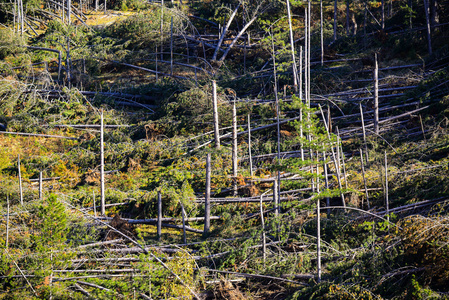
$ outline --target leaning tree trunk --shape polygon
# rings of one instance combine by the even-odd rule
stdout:
[[[431,37],[431,31],[429,13],[429,9],[428,0],[423,0],[424,4],[425,13],[427,29],[428,50],[430,56],[432,54]]]
[[[337,0],[335,0],[334,3],[334,17],[333,34],[333,41],[335,42],[337,38]]]

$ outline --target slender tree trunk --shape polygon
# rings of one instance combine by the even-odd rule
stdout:
[[[296,61],[295,57],[294,42],[292,26],[291,14],[290,9],[290,5],[289,1],[291,0],[286,0],[288,18],[289,28],[289,33],[291,50],[292,60],[293,80],[294,87],[296,92],[298,91],[297,72]]]
[[[265,226],[263,210],[263,195],[261,195],[260,198],[260,211],[261,219],[262,237],[262,245],[263,261],[265,267],[266,255],[266,244],[265,229],[264,231]]]
[[[213,85],[213,106],[214,126],[214,131],[215,145],[216,149],[220,149],[220,144],[219,125],[218,106],[217,94],[216,85],[216,81],[214,80],[212,81]]]
[[[94,192],[93,190],[93,204],[94,216],[97,217],[96,204],[95,190]]]
[[[180,201],[181,208],[182,214],[182,219],[183,235],[183,243],[186,244],[187,244],[186,231],[186,225],[185,221],[186,217],[186,214],[183,203]]]
[[[158,190],[157,199],[158,214],[157,221],[157,238],[160,242],[161,238],[162,234],[161,235],[162,221],[162,203],[161,192],[159,191]]]
[[[223,31],[220,37],[212,58],[213,61],[216,60],[218,53],[223,41],[226,34],[240,6],[240,4],[239,3],[231,15],[228,21],[223,29]]]
[[[237,137],[237,119],[236,108],[235,97],[233,103],[233,108],[232,113],[233,111],[233,117],[232,121],[233,125],[233,149],[232,154],[233,174],[233,190],[234,196],[236,196],[238,191],[238,182],[237,178],[238,174],[238,163],[237,159],[238,155],[237,150],[238,152]]]
[[[18,8],[17,0],[14,0],[13,9],[13,30],[15,33],[17,29],[17,33],[18,32],[18,28],[16,29],[16,17],[18,20],[17,16],[18,18],[17,14],[18,10],[17,8]]]
[[[325,182],[325,187],[327,193],[329,189],[328,171],[328,167],[326,159],[326,151],[323,151],[323,163]],[[330,205],[330,198],[328,197],[326,197],[326,206],[329,207]],[[330,214],[330,210],[328,207],[327,213],[328,217]]]
[[[337,0],[334,0],[334,18],[333,35],[333,41],[335,42],[337,38],[337,8],[338,10],[337,5]]]
[[[210,153],[207,154],[206,163],[206,181],[205,202],[205,215],[204,224],[203,235],[205,238],[209,234],[210,228],[210,193],[211,187],[210,189],[211,181],[211,164],[210,166],[211,158]]]
[[[426,144],[427,144],[425,133],[425,132],[422,119],[421,114],[419,116],[420,120],[421,130],[422,130],[423,138]]]
[[[427,33],[428,49],[429,55],[432,55],[431,35],[431,31],[429,15],[429,7],[428,0],[423,0],[424,4],[425,13],[427,29]]]
[[[388,192],[389,194],[388,187],[388,171],[387,158],[387,154],[385,150],[384,154],[385,166],[385,196],[386,210],[386,214],[388,222],[389,222],[389,205]]]
[[[321,51],[321,66],[323,66],[324,62],[324,44],[323,27],[323,5],[322,0],[320,0],[320,33]]]
[[[21,36],[23,36],[24,30],[24,18],[25,18],[23,6],[23,0],[19,0],[20,2],[20,23],[21,31],[20,29]]]
[[[70,26],[71,23],[71,0],[67,0],[67,21]]]
[[[367,18],[367,0],[365,0],[364,3],[364,27],[363,25],[364,29],[364,45],[366,48],[366,34]]]
[[[278,188],[278,179],[275,179],[273,182],[273,199],[275,211],[275,216],[278,217],[279,215],[279,205]]]
[[[341,181],[341,176],[338,165],[335,153],[331,140],[329,128],[327,122],[325,121],[325,117],[322,109],[320,105],[319,106],[319,107],[323,120],[327,132],[328,138],[328,140],[330,144],[332,153],[332,157],[336,171],[337,179],[340,191],[340,195],[342,200],[342,203],[343,207],[346,207],[344,196],[342,192],[341,193],[342,188]]]
[[[370,209],[369,197],[368,192],[366,180],[365,173],[364,163],[363,158],[363,154],[361,149],[359,149],[360,153],[361,165],[362,175],[364,183],[365,193],[367,204],[368,209]]]
[[[223,62],[231,49],[232,49],[237,41],[241,36],[241,35],[245,33],[245,32],[257,18],[257,15],[255,15],[243,28],[232,41],[230,45],[228,47],[224,52],[224,53],[220,59],[219,62]]]
[[[100,161],[101,159],[100,166],[100,173],[101,193],[101,215],[105,217],[105,192],[104,171],[104,122],[103,111],[101,111],[100,122]]]
[[[160,36],[161,48],[160,52],[161,56],[161,60],[163,60],[163,26],[164,8],[164,0],[161,0],[161,10],[160,27]]]
[[[19,186],[20,202],[21,206],[23,206],[23,194],[22,181],[21,170],[20,155],[18,155],[18,170],[19,182]]]
[[[248,114],[248,144],[249,162],[250,176],[252,179],[253,175],[253,170],[252,159],[251,142],[251,127],[250,118],[250,114]]]
[[[347,36],[351,35],[350,34],[350,30],[349,17],[350,12],[349,9],[349,0],[346,0],[346,28]]]
[[[300,46],[299,63],[300,61],[299,72],[299,97],[301,101],[305,100],[303,98],[303,48],[304,47]]]
[[[155,47],[155,65],[156,71],[155,76],[156,74],[156,84],[158,81],[158,60],[157,45]],[[196,69],[195,70],[196,72]]]
[[[40,171],[39,174],[39,200],[43,200],[43,190],[42,175],[42,171]]]
[[[308,57],[308,50],[309,52],[308,45],[308,40],[309,36],[308,33],[309,29],[308,24],[308,10],[306,7],[305,11],[305,15],[304,34],[305,39],[304,40],[304,91],[304,98],[306,105],[308,102],[308,63],[307,65]]]
[[[170,64],[170,75],[173,76],[173,17],[171,17],[170,32],[170,53],[171,57]]]
[[[430,24],[433,32],[435,30],[435,26],[439,24],[439,19],[438,4],[438,0],[430,0],[430,5],[429,3],[430,9]]]
[[[5,249],[8,250],[9,238],[9,224],[10,206],[9,199],[9,195],[8,193],[6,197],[7,203],[7,212],[6,229],[6,234]]]
[[[317,281],[320,282],[321,280],[321,237],[320,218],[320,199],[318,199],[317,202],[317,278],[318,276]]]
[[[385,27],[385,6],[384,1],[386,0],[381,0],[381,25],[382,31]]]
[[[362,105],[363,104],[359,103],[361,118],[362,125],[363,139],[365,151],[366,161],[368,165],[369,160],[368,156],[368,152],[366,138],[366,133],[364,121],[364,116],[363,112]]]
[[[307,56],[308,54],[307,63],[307,69],[308,73],[307,75],[308,79],[307,82],[308,86],[307,89],[308,97],[307,95],[308,101],[308,106],[310,109],[311,93],[311,68],[310,64],[311,60],[311,23],[312,15],[311,4],[311,0],[308,0],[308,47]],[[310,112],[308,115],[308,121],[310,121]]]
[[[376,134],[379,134],[379,106],[378,87],[378,61],[377,52],[375,55],[375,59],[374,78],[374,129]]]
[[[337,126],[337,147],[341,148],[340,149],[339,151],[340,153],[343,169],[344,178],[345,182],[345,188],[348,189],[346,170],[345,163],[345,157],[343,151],[342,144],[342,140],[341,140],[338,128]]]

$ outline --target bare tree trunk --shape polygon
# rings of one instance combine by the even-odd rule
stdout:
[[[205,215],[204,224],[203,235],[205,238],[209,234],[210,228],[210,195],[211,175],[211,164],[210,166],[211,158],[210,153],[207,154],[206,163],[206,181],[205,202]]]
[[[433,28],[440,23],[439,20],[438,4],[438,0],[430,0],[430,23],[432,28]],[[433,30],[435,30],[434,28]]]
[[[43,191],[42,176],[42,171],[40,171],[39,174],[39,200],[43,200]]]
[[[364,45],[366,48],[366,34],[367,18],[367,0],[365,0],[364,3],[364,26],[363,24],[364,30]]]
[[[220,59],[219,62],[223,62],[229,52],[234,46],[237,41],[241,36],[241,35],[245,33],[245,32],[257,18],[257,15],[255,15],[243,28],[237,35],[233,40],[226,50],[225,49],[224,53]]]
[[[185,222],[186,214],[183,203],[180,201],[182,216],[182,220],[183,236],[183,243],[186,244],[187,244],[186,233],[186,226]]]
[[[239,3],[231,15],[227,23],[223,29],[223,31],[221,35],[212,58],[213,61],[216,60],[218,53],[223,41],[226,34],[240,6],[240,4]]]
[[[349,8],[349,0],[346,0],[346,28],[347,36],[351,35],[350,34],[349,16],[350,13]]]
[[[155,60],[156,76],[156,84],[158,81],[158,60],[157,45],[155,47]],[[196,72],[196,69],[195,70]]]
[[[369,197],[368,192],[366,180],[365,173],[365,171],[363,159],[363,154],[361,149],[359,149],[360,153],[361,164],[362,174],[363,179],[364,183],[365,193],[367,204],[368,209],[370,209]]]
[[[379,134],[379,106],[378,87],[378,61],[377,52],[375,55],[375,59],[374,78],[374,129],[376,134]]]
[[[278,183],[278,179],[275,179],[273,182],[273,199],[275,211],[275,216],[278,217],[279,215],[279,206]]]
[[[338,146],[340,150],[339,150],[341,158],[343,168],[343,172],[345,183],[345,188],[348,189],[348,186],[347,181],[348,183],[346,172],[345,161],[345,157],[343,152],[342,143],[339,133],[338,126],[337,129],[337,148]]]
[[[103,111],[101,111],[100,122],[100,161],[101,159],[100,166],[100,174],[101,194],[101,215],[104,216],[105,214],[105,192],[104,171],[104,126]]]
[[[216,81],[214,80],[212,81],[213,85],[213,106],[214,126],[214,131],[215,143],[215,147],[218,149],[220,149],[220,144],[219,125],[218,106],[217,94],[216,85]]]
[[[16,32],[16,17],[18,20],[17,16],[18,18],[17,14],[18,10],[17,8],[18,8],[17,0],[14,0],[13,9],[13,31]],[[18,32],[18,27],[17,30]]]
[[[233,142],[232,155],[233,175],[233,192],[234,196],[236,196],[238,191],[238,178],[237,180],[238,172],[238,163],[237,158],[238,160],[238,155],[237,150],[238,152],[237,137],[237,121],[236,106],[235,99],[234,97],[233,106],[233,111],[232,109],[233,117],[232,121],[233,127]]]
[[[429,55],[432,55],[431,37],[431,31],[429,13],[429,7],[428,0],[423,0],[424,4],[425,13],[426,21],[428,46],[428,49]]]
[[[253,170],[252,159],[251,142],[251,127],[250,118],[250,114],[248,114],[248,145],[249,161],[250,177],[253,177]]]
[[[20,199],[20,203],[23,207],[23,194],[22,183],[21,168],[20,159],[20,155],[18,155],[18,168],[19,184],[19,189]]]
[[[337,38],[337,0],[334,0],[334,17],[333,34],[333,41],[335,42]]]
[[[389,205],[388,192],[389,194],[388,187],[388,171],[387,158],[387,154],[385,150],[384,154],[385,166],[385,196],[386,210],[386,214],[388,222],[389,222]]]
[[[6,229],[6,235],[5,248],[7,251],[9,244],[8,246],[9,240],[9,222],[10,208],[9,199],[9,195],[8,193],[6,197],[7,199],[7,212]]]
[[[384,1],[386,0],[381,0],[381,25],[382,31],[385,27],[385,8]]]
[[[170,64],[170,76],[173,76],[173,17],[171,17],[170,32],[170,53],[171,57]]]
[[[359,105],[360,109],[361,119],[362,125],[363,139],[365,151],[366,160],[367,164],[369,160],[368,156],[368,152],[366,140],[366,133],[364,121],[364,116],[361,102]]]
[[[164,8],[164,0],[161,0],[161,10],[160,27],[160,34],[161,50],[160,49],[161,55],[161,60],[163,60],[163,26]]]
[[[300,61],[299,72],[299,97],[302,102],[303,100],[303,48],[304,47],[300,46],[299,63]]]
[[[265,267],[266,255],[266,244],[265,229],[264,231],[265,226],[263,210],[263,195],[260,195],[260,213],[261,219],[262,237],[262,245],[263,261]]]
[[[324,62],[324,45],[323,28],[323,5],[322,0],[320,0],[320,33],[321,51],[321,66],[323,66]]]
[[[328,193],[329,188],[328,171],[328,166],[326,160],[326,151],[323,151],[323,163],[325,184],[325,188]],[[326,206],[329,207],[330,205],[330,198],[328,197],[326,197]],[[329,217],[330,211],[330,209],[327,210],[327,214]]]
[[[342,203],[343,207],[346,207],[344,196],[342,192],[341,193],[342,188],[341,181],[341,176],[338,165],[334,149],[332,144],[330,135],[329,128],[326,121],[325,122],[325,117],[322,109],[320,105],[319,106],[319,107],[323,120],[327,133],[328,137],[328,140],[330,144],[332,153],[332,157],[336,171],[337,179],[339,185],[341,200],[342,198]]]
[[[321,237],[320,218],[320,199],[318,199],[317,202],[317,278],[318,276],[317,281],[320,282],[321,280],[321,247]]]
[[[422,119],[421,115],[419,115],[421,128],[423,136],[425,143],[427,143],[426,139],[425,132]]]
[[[297,71],[295,55],[294,44],[293,32],[292,28],[292,24],[289,0],[286,0],[289,28],[289,33],[291,49],[292,61],[293,80],[294,84],[295,92],[297,92],[298,88],[297,75]]]
[[[311,68],[310,64],[311,60],[311,23],[312,15],[311,4],[311,0],[308,0],[308,47],[307,56],[308,54],[307,63],[307,75],[308,79],[307,82],[308,86],[307,89],[308,97],[307,95],[308,102],[308,106],[310,109],[311,91]],[[308,121],[310,121],[310,112],[308,115]]]
[[[158,190],[157,199],[158,214],[157,221],[157,238],[160,242],[161,238],[162,234],[161,235],[162,221],[162,203],[161,192],[159,191]]]
[[[20,29],[21,27],[20,32],[21,36],[23,36],[24,30],[24,13],[23,4],[23,0],[19,0],[20,6]]]
[[[71,23],[71,0],[67,0],[67,21],[70,26]]]
[[[96,204],[95,190],[94,192],[93,190],[93,204],[94,216],[97,217]]]

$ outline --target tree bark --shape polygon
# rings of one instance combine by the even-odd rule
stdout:
[[[103,115],[103,111],[101,111],[100,122],[101,127],[100,128],[100,178],[101,198],[101,215],[105,217],[105,193],[104,172],[104,126]]]
[[[289,28],[289,33],[291,49],[292,61],[293,80],[295,91],[297,92],[298,87],[297,76],[297,71],[295,55],[294,44],[291,15],[290,9],[290,5],[289,1],[291,0],[286,0]]]
[[[205,209],[204,224],[203,235],[205,238],[209,234],[210,228],[210,195],[211,175],[211,167],[210,163],[211,159],[210,153],[207,154],[206,163],[206,182],[205,203]]]
[[[216,149],[220,149],[220,142],[219,125],[218,106],[217,94],[216,85],[216,81],[214,80],[212,81],[213,85],[213,106],[214,126],[214,131],[215,143],[215,147]]]
[[[234,98],[233,104],[232,115],[233,132],[232,146],[233,144],[232,151],[232,163],[233,169],[232,167],[233,173],[233,192],[234,196],[236,196],[238,191],[238,182],[237,178],[238,174],[238,159],[237,130],[237,118],[235,100]]]
[[[374,80],[374,130],[376,134],[379,134],[379,109],[378,82],[378,61],[377,52],[375,55]]]
[[[161,192],[159,191],[158,190],[157,199],[158,214],[157,219],[157,238],[160,242],[162,236],[161,232],[162,224],[162,203]]]
[[[429,55],[432,55],[431,35],[431,31],[429,15],[429,5],[428,0],[423,0],[424,4],[425,13],[427,29],[427,33],[428,49]]]
[[[337,38],[337,0],[334,0],[334,17],[333,34],[333,41],[335,42]]]
[[[212,61],[215,61],[217,57],[218,53],[223,41],[226,34],[240,6],[240,4],[239,3],[231,15],[227,23],[224,28],[218,43],[216,47],[215,51],[212,58]]]

